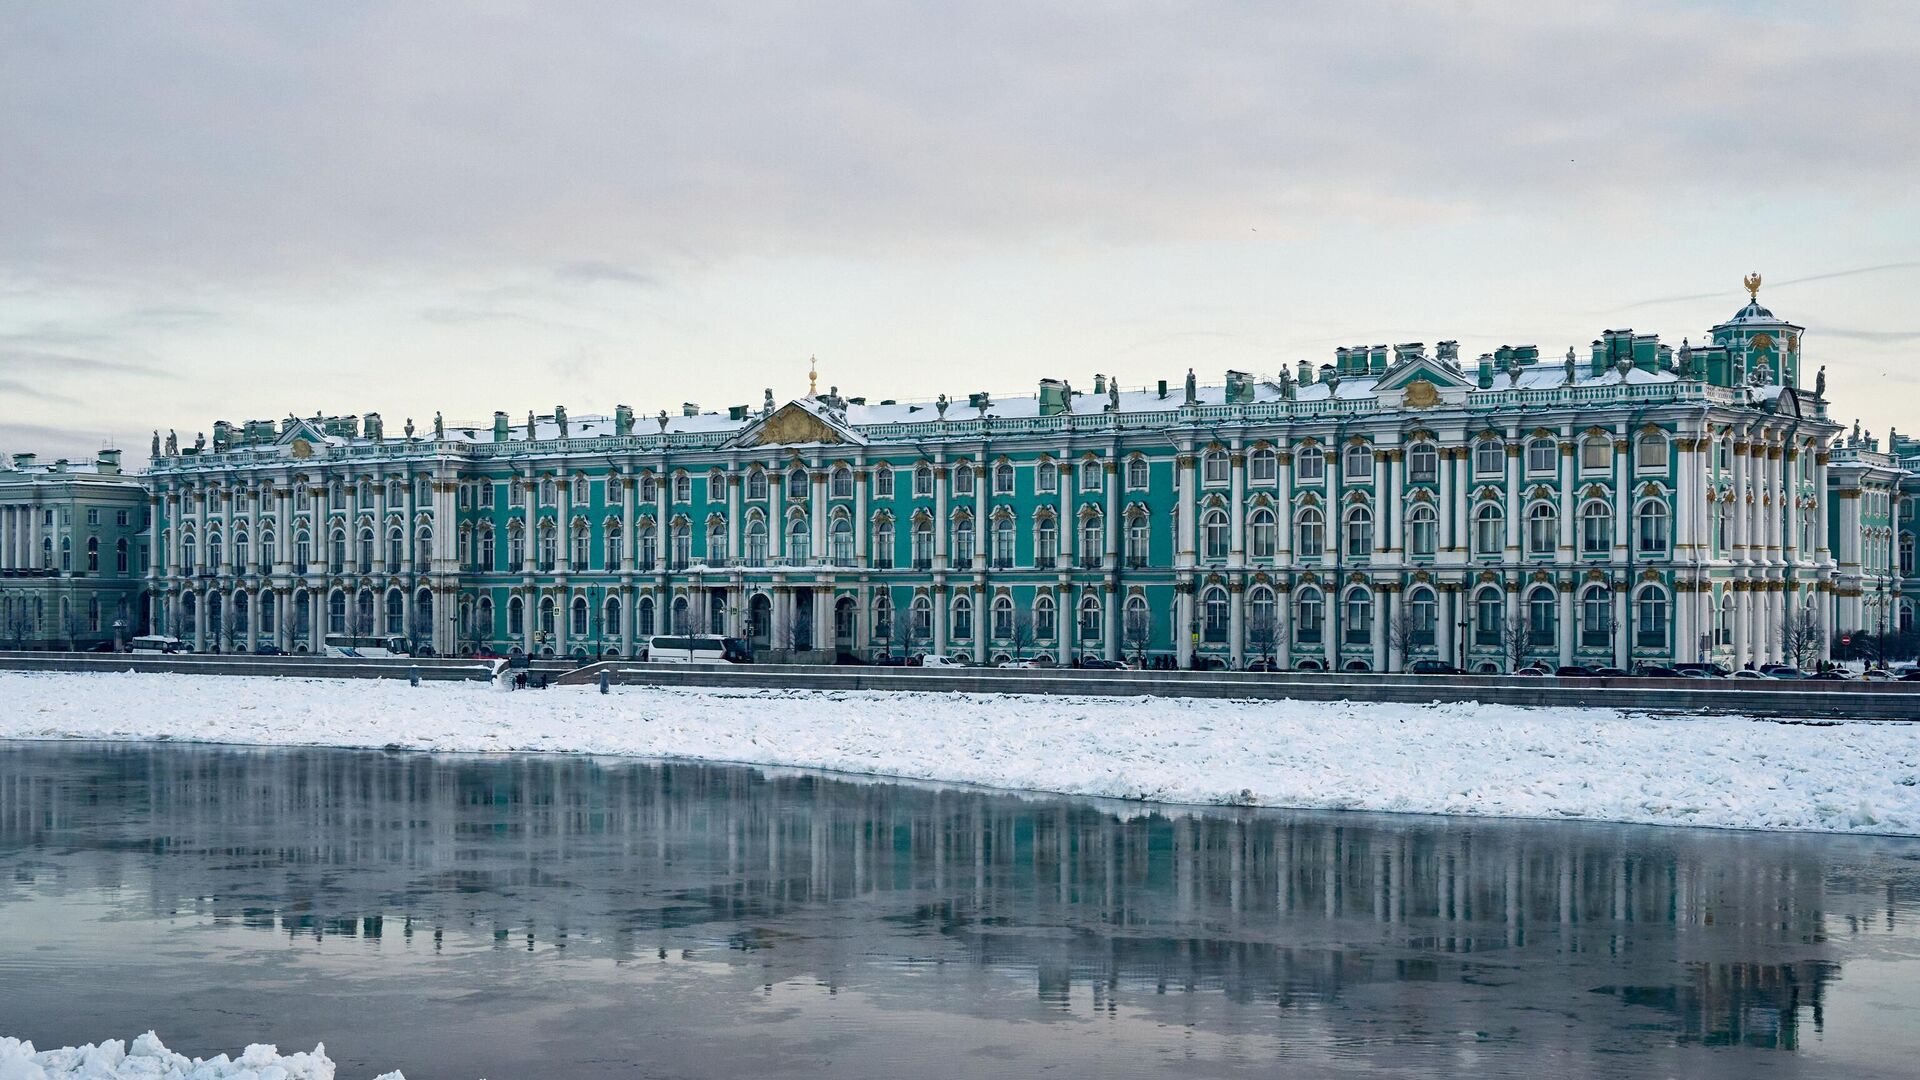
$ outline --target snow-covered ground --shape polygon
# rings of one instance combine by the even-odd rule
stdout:
[[[193,740],[245,744],[319,745],[475,752],[521,751],[632,755],[803,767],[1086,795],[1180,802],[1623,821],[1724,827],[1920,834],[1920,724],[1855,722],[1811,726],[1726,717],[1658,718],[1606,709],[1537,709],[1465,703],[1420,706],[1378,703],[1009,696],[984,694],[619,688],[605,697],[589,687],[509,692],[480,684],[288,679],[127,673],[89,674],[0,672],[0,737]]]
[[[32,1043],[0,1036],[0,1080],[223,1080],[335,1080],[335,1067],[320,1045],[311,1052],[281,1056],[273,1045],[250,1044],[237,1060],[222,1054],[210,1059],[191,1059],[170,1051],[152,1031],[135,1039],[130,1047],[120,1040],[36,1052]],[[390,1072],[375,1080],[405,1080],[399,1072]]]

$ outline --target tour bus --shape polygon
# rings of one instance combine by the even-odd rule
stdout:
[[[390,636],[360,636],[329,634],[324,639],[323,656],[339,658],[392,658],[409,656],[410,652],[405,638]]]
[[[720,663],[743,664],[752,662],[751,645],[745,639],[712,635],[661,635],[646,639],[644,659],[652,662],[682,664],[697,663]]]
[[[128,641],[128,651],[133,652],[168,653],[182,653],[191,651],[190,645],[178,638],[162,635],[146,635],[134,637]]]

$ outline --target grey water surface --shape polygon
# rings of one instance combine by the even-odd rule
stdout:
[[[539,1077],[1530,1076],[1916,1076],[1920,1060],[1920,841],[1380,815],[1155,807],[729,767],[556,756],[462,756],[146,744],[0,743],[0,1031],[50,1047],[157,1030],[173,1049],[202,1056],[265,1040],[291,1052],[323,1041],[348,1080],[398,1067],[412,1080]]]

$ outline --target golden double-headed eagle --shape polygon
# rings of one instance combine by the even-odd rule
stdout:
[[[1750,299],[1757,301],[1757,292],[1762,282],[1762,276],[1757,272],[1746,274],[1742,282],[1750,294]]]

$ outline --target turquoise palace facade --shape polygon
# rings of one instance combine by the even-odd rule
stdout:
[[[1340,348],[1330,364],[1126,389],[1099,375],[1080,386],[1043,378],[1032,396],[872,401],[831,390],[755,407],[598,416],[541,415],[389,433],[378,413],[215,424],[212,444],[156,446],[147,480],[155,533],[147,575],[151,624],[205,647],[317,650],[326,634],[406,636],[444,654],[631,655],[649,633],[714,632],[753,639],[762,656],[808,660],[924,652],[1070,663],[1089,655],[1170,664],[1400,670],[1421,657],[1499,672],[1527,663],[1808,662],[1823,655],[1849,593],[1861,589],[1857,545],[1829,543],[1846,532],[1848,493],[1830,486],[1824,373],[1805,386],[1803,330],[1763,308],[1750,278],[1750,301],[1697,345],[1619,329],[1557,358],[1520,345],[1463,362],[1453,342]]]

